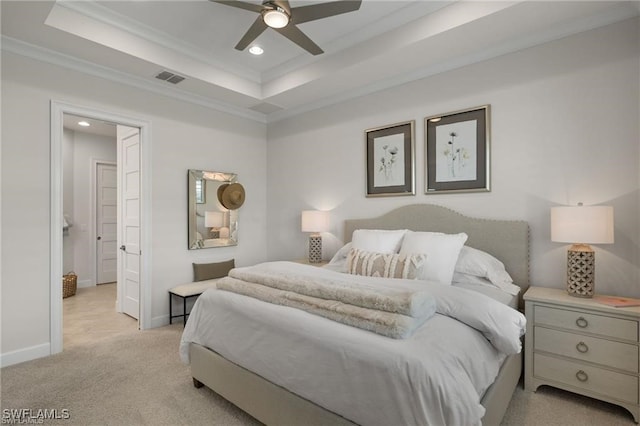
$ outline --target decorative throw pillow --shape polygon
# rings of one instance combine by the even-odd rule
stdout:
[[[365,251],[356,249],[352,249],[348,256],[348,273],[357,275],[361,275],[375,277],[412,279],[417,279],[425,266],[427,254],[411,254],[407,255],[394,253],[390,254]]]
[[[468,237],[466,233],[452,234],[448,234],[432,232],[418,232],[408,231],[405,235],[400,250],[400,254],[404,254],[423,253],[427,254],[426,265],[419,279],[429,280],[439,282],[447,285],[451,284],[455,266],[461,249]]]
[[[224,277],[224,276],[228,275],[229,271],[235,267],[235,261],[236,260],[232,259],[228,261],[214,263],[200,264],[193,263],[194,280],[195,282]]]
[[[380,230],[358,229],[353,232],[352,239],[353,248],[368,251],[380,253],[398,253],[403,237],[408,230]]]

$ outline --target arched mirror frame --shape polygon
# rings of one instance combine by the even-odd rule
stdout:
[[[188,246],[190,250],[219,247],[234,246],[238,243],[237,233],[238,229],[238,210],[227,210],[220,202],[218,198],[218,188],[222,185],[237,182],[237,175],[233,173],[216,172],[197,170],[188,170]]]

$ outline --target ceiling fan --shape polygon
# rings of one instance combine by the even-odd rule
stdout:
[[[323,50],[298,28],[297,24],[308,22],[359,10],[362,0],[351,0],[335,1],[291,8],[288,0],[266,0],[260,5],[241,1],[225,0],[210,0],[210,1],[255,12],[260,14],[235,47],[238,50],[243,50],[259,36],[269,26],[313,55],[323,54]]]

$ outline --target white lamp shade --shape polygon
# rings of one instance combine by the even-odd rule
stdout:
[[[570,207],[555,207],[551,208],[551,240],[555,242],[593,244],[609,244],[614,242],[614,218],[613,207],[609,206],[572,206]]]
[[[302,212],[301,228],[302,232],[310,232],[314,233],[321,232],[325,232],[329,230],[329,213],[325,211],[308,210]]]
[[[205,227],[210,228],[221,228],[224,224],[224,213],[220,211],[205,211]]]

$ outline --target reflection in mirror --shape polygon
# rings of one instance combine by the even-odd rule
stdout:
[[[218,198],[218,190],[220,186],[236,182],[238,175],[231,173],[213,172],[197,170],[188,170],[188,217],[189,249],[195,249],[221,247],[237,245],[238,211],[226,209],[220,202]]]
[[[196,204],[203,204],[206,202],[205,193],[206,190],[205,185],[205,180],[201,178],[199,178],[195,180],[195,200]]]

